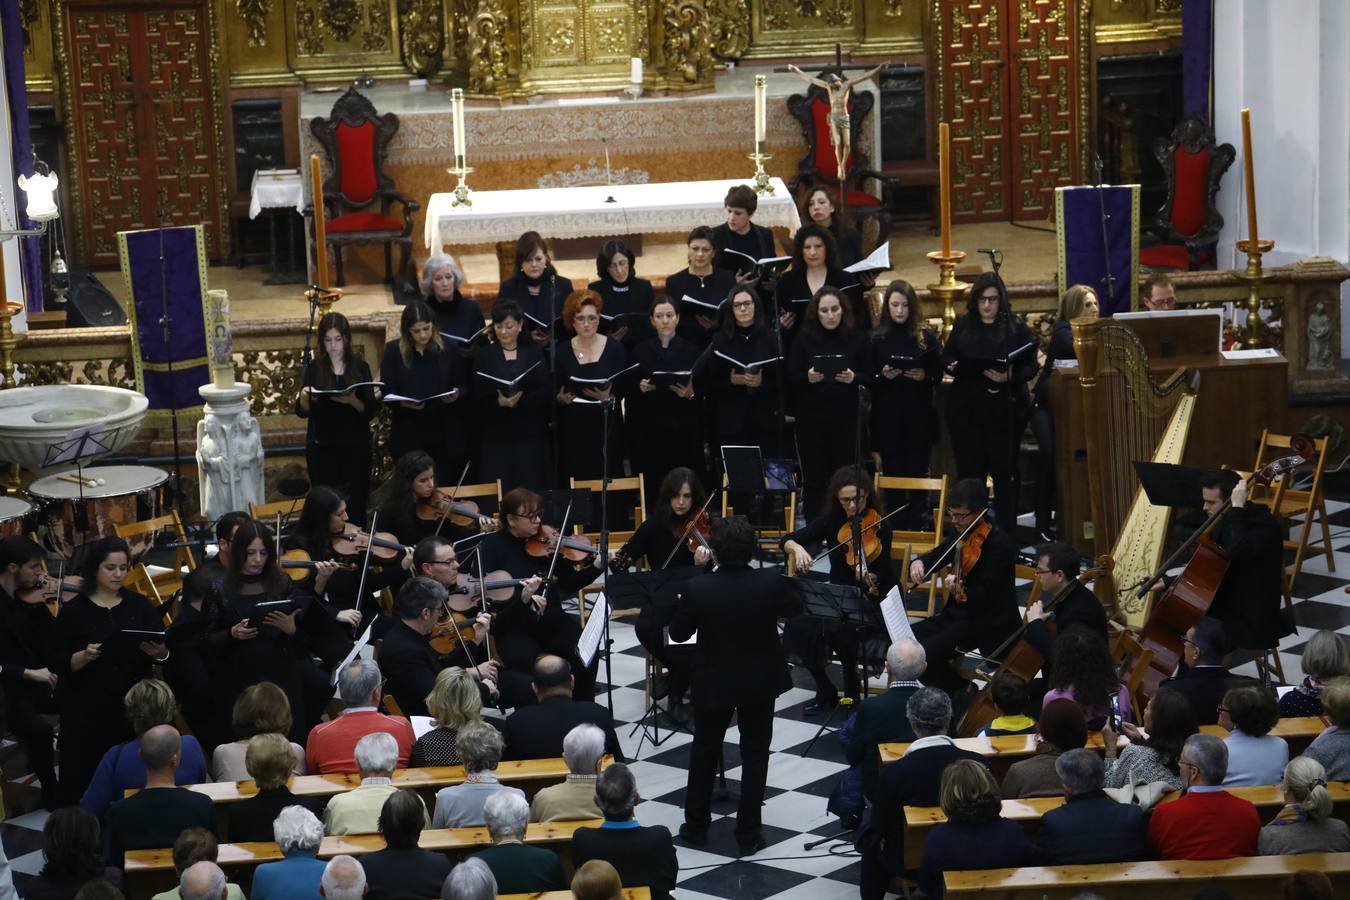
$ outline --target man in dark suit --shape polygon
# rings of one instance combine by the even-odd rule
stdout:
[[[30,764],[41,782],[42,807],[54,809],[58,801],[52,727],[43,716],[58,713],[54,697],[58,677],[47,668],[46,648],[54,620],[43,597],[35,598],[36,602],[26,603],[18,599],[19,592],[36,586],[44,575],[42,564],[45,558],[44,550],[31,539],[23,536],[12,536],[0,540],[0,681],[4,688],[3,720],[9,724],[26,750]]]
[[[1206,614],[1224,623],[1226,649],[1264,650],[1276,647],[1280,639],[1294,631],[1281,614],[1284,575],[1283,534],[1279,523],[1265,506],[1249,502],[1246,481],[1233,482],[1233,472],[1215,472],[1201,482],[1204,514],[1212,517],[1228,499],[1232,506],[1223,516],[1214,536],[1231,562]]]
[[[869,798],[874,796],[879,773],[878,744],[886,742],[911,742],[916,737],[906,715],[906,706],[910,697],[923,686],[919,681],[926,668],[926,658],[923,646],[914,640],[903,638],[889,646],[886,657],[886,669],[889,683],[887,691],[868,698],[859,707],[849,738],[844,741],[843,750],[850,764],[862,767],[864,793]]]
[[[178,731],[171,725],[160,725],[147,730],[141,739],[140,755],[146,769],[146,787],[134,794],[113,804],[107,816],[107,844],[111,853],[110,861],[121,868],[126,850],[171,847],[179,834],[188,827],[199,826],[219,837],[217,817],[210,796],[175,785],[175,772],[181,759],[181,739]]]
[[[1055,769],[1060,779],[1066,801],[1064,806],[1048,811],[1043,816],[1037,839],[1037,851],[1046,865],[1068,865],[1110,863],[1143,859],[1147,857],[1146,826],[1142,809],[1136,805],[1119,803],[1104,793],[1105,769],[1102,757],[1094,751],[1080,748],[1066,751],[1056,760]]]
[[[390,900],[401,897],[436,897],[450,869],[449,860],[444,854],[420,849],[418,844],[425,820],[425,806],[412,790],[400,790],[390,795],[385,801],[379,817],[379,830],[385,841],[385,849],[362,856],[361,865],[364,870],[371,900]]]
[[[923,687],[911,696],[906,705],[906,716],[917,739],[911,743],[903,758],[882,768],[874,802],[864,820],[858,843],[861,852],[860,893],[862,900],[883,900],[889,878],[904,872],[903,851],[904,806],[938,806],[942,771],[951,763],[960,759],[972,759],[984,763],[980,755],[958,748],[947,734],[951,723],[952,704],[947,694],[935,687]]]
[[[1042,591],[1039,599],[1027,608],[1028,625],[1024,635],[1029,644],[1050,664],[1054,636],[1048,625],[1053,623],[1059,635],[1074,626],[1084,628],[1107,640],[1107,619],[1101,603],[1089,589],[1074,582],[1080,573],[1081,559],[1076,550],[1061,541],[1041,545],[1037,549],[1037,572]]]
[[[682,592],[669,631],[672,640],[686,641],[697,634],[693,680],[695,727],[686,792],[685,819],[679,835],[691,844],[704,844],[711,819],[711,793],[725,733],[734,713],[741,737],[742,780],[735,835],[742,855],[751,855],[766,846],[761,831],[761,807],[766,784],[775,699],[792,685],[778,630],[778,619],[800,613],[800,606],[776,570],[754,570],[749,565],[756,545],[754,531],[743,516],[714,521],[710,542],[719,566],[714,572],[692,578]]]
[[[1162,683],[1160,690],[1177,690],[1187,697],[1196,715],[1197,725],[1218,724],[1218,708],[1227,689],[1230,673],[1223,664],[1225,639],[1223,624],[1211,617],[1201,617],[1186,633],[1183,642],[1185,664],[1179,668],[1177,676]]]
[[[601,859],[614,865],[625,887],[648,886],[653,900],[669,900],[678,874],[677,855],[669,829],[662,825],[643,827],[634,818],[634,809],[639,799],[636,783],[630,769],[622,763],[615,763],[598,775],[594,797],[606,821],[600,828],[579,828],[574,833],[572,841],[572,863],[577,868],[591,859]]]
[[[504,760],[555,758],[561,756],[565,737],[577,725],[588,723],[600,727],[606,734],[605,750],[620,762],[624,757],[610,714],[604,706],[591,701],[579,701],[572,698],[574,682],[570,664],[560,656],[546,655],[536,661],[532,674],[533,688],[539,703],[518,709],[505,719],[502,728],[505,744]]]

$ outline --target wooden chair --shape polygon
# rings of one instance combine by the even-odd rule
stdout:
[[[1188,118],[1177,124],[1170,137],[1159,137],[1154,144],[1154,153],[1166,176],[1168,192],[1164,205],[1157,213],[1151,230],[1162,242],[1139,249],[1139,263],[1152,269],[1192,270],[1198,268],[1213,268],[1215,264],[1214,252],[1224,220],[1217,208],[1216,198],[1221,178],[1236,158],[1232,144],[1219,144],[1211,127],[1200,119]]]
[[[177,542],[185,542],[188,535],[177,512],[173,511],[152,519],[115,525],[115,534],[128,542],[132,549],[132,558],[137,560],[129,572],[126,584],[130,589],[140,592],[160,606],[181,588],[183,573],[196,569],[196,562],[190,546],[175,547],[173,568],[152,570],[144,561],[144,555],[152,546],[159,533],[169,529]]]
[[[459,485],[457,489],[454,485],[438,487],[438,490],[448,496],[452,495],[456,501],[473,502],[478,506],[481,514],[489,516],[499,516],[503,494],[501,482],[498,480],[493,482]]]
[[[304,498],[292,498],[266,503],[250,504],[250,513],[251,517],[274,527],[278,514],[284,524],[299,516],[303,511],[305,503]]]
[[[609,479],[608,491],[611,496],[617,492],[623,494],[631,494],[636,503],[633,509],[633,528],[628,530],[619,530],[611,529],[609,535],[609,547],[620,546],[632,537],[636,530],[644,520],[646,506],[645,479],[642,475],[628,477]],[[599,510],[601,480],[581,480],[573,478],[569,482],[572,490],[587,489],[592,492],[592,505],[595,510]],[[588,532],[584,531],[584,526],[576,525],[573,530],[575,534],[584,534],[598,545],[599,539],[599,531]]]
[[[1335,572],[1335,563],[1323,488],[1323,478],[1329,441],[1324,437],[1313,440],[1318,454],[1314,465],[1311,484],[1307,490],[1292,489],[1293,473],[1276,479],[1271,498],[1261,497],[1277,518],[1285,519],[1297,515],[1303,517],[1297,540],[1285,539],[1283,549],[1296,551],[1291,567],[1286,570],[1284,582],[1284,600],[1286,607],[1292,609],[1292,590],[1309,547],[1325,556],[1329,571]],[[1258,470],[1275,458],[1290,454],[1292,436],[1263,430],[1254,468]],[[1309,543],[1315,517],[1320,520],[1321,542]]]
[[[933,529],[920,531],[896,530],[892,533],[891,557],[907,568],[912,558],[933,549],[942,542],[942,530],[947,493],[947,476],[943,475],[937,478],[888,476],[878,472],[874,478],[875,489],[880,492],[895,490],[937,492],[938,504],[933,510]],[[910,614],[919,617],[930,617],[935,614],[938,586],[938,579],[930,577],[927,583],[928,593],[928,607],[921,611],[910,610]]]
[[[1111,644],[1111,652],[1113,660],[1119,669],[1128,660],[1133,660],[1124,682],[1130,696],[1131,711],[1134,723],[1142,723],[1144,702],[1138,693],[1145,675],[1148,671],[1154,654],[1152,650],[1144,647],[1132,632],[1122,629],[1115,634]]]

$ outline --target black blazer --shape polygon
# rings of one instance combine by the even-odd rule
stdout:
[[[884,767],[879,778],[870,822],[864,825],[859,846],[880,847],[887,867],[895,875],[904,870],[903,851],[904,806],[938,806],[941,775],[946,766],[958,760],[969,759],[984,763],[983,757],[950,744],[917,750]]]
[[[439,896],[442,885],[450,870],[449,858],[442,854],[417,848],[399,849],[387,848],[361,857],[361,865],[366,875],[368,888],[366,900],[404,900]]]
[[[1262,649],[1274,647],[1280,638],[1293,632],[1282,616],[1283,536],[1279,523],[1264,505],[1249,502],[1245,507],[1229,509],[1219,526],[1217,538],[1231,562],[1207,614],[1223,622],[1229,649]]]
[[[944,608],[943,615],[964,615],[970,618],[976,642],[983,653],[992,653],[1021,623],[1017,605],[1014,578],[1017,550],[1015,542],[995,524],[982,546],[980,556],[964,580],[968,603],[961,605],[952,600]],[[931,570],[933,563],[945,553],[954,536],[921,557],[927,570]]]
[[[1100,602],[1088,588],[1081,584],[1074,587],[1052,610],[1051,615],[1058,634],[1063,634],[1070,626],[1084,628],[1106,640],[1107,636],[1107,618]],[[1038,619],[1028,625],[1025,636],[1028,642],[1049,663],[1054,636],[1050,632],[1045,620]],[[1042,594],[1042,604],[1050,599]]]
[[[287,806],[298,805],[304,807],[322,819],[325,802],[322,798],[294,795],[286,786],[260,792],[253,796],[230,805],[227,823],[227,837],[232,842],[269,842],[274,840],[273,823],[282,810]]]
[[[844,754],[849,763],[863,766],[864,793],[870,797],[875,794],[880,766],[878,744],[885,742],[911,743],[916,738],[906,716],[906,706],[909,699],[919,688],[910,684],[888,688],[885,692],[870,697],[861,704],[855,714],[857,720],[849,738],[843,745]]]
[[[1168,679],[1162,683],[1160,690],[1175,690],[1186,696],[1195,712],[1197,724],[1202,725],[1217,724],[1218,718],[1217,708],[1229,686],[1230,671],[1221,666],[1198,666],[1190,669],[1183,665],[1175,678]]]
[[[670,831],[666,826],[658,826],[627,828],[577,828],[572,839],[572,862],[574,867],[579,867],[586,862],[595,859],[607,861],[615,867],[625,887],[648,886],[653,900],[668,900],[675,887],[678,870],[677,856]]]
[[[419,634],[400,620],[395,620],[386,631],[380,648],[379,665],[386,678],[385,691],[394,698],[404,715],[427,715],[425,699],[434,686],[437,675],[446,664],[431,647],[426,637]],[[453,662],[454,665],[465,665],[466,660],[461,658]],[[463,656],[457,649],[457,655]]]
[[[1145,820],[1141,807],[1116,802],[1101,791],[1069,798],[1063,806],[1046,812],[1042,818],[1035,849],[1044,865],[1096,864],[1140,860],[1148,857]]]
[[[606,734],[606,752],[612,754],[617,761],[623,761],[624,757],[610,716],[605,707],[591,701],[578,701],[565,697],[556,696],[544,698],[537,704],[518,709],[505,718],[502,729],[505,740],[504,760],[557,758],[562,755],[563,740],[571,729],[580,724],[589,723],[600,727]]]
[[[680,596],[670,630],[671,639],[685,641],[697,631],[693,683],[697,703],[710,707],[731,707],[766,702],[790,689],[792,685],[777,627],[779,619],[799,614],[801,605],[788,591],[785,580],[777,571],[752,569],[747,566],[722,570],[691,579]]]

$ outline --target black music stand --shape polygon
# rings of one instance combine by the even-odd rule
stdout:
[[[726,480],[727,495],[739,495],[749,498],[748,508],[740,509],[756,532],[781,531],[783,523],[779,516],[780,508],[775,499],[782,498],[785,505],[788,494],[796,488],[791,479],[791,461],[764,459],[758,445],[724,445],[720,448]]]

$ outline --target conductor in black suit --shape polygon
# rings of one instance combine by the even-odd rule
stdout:
[[[564,737],[577,725],[589,723],[601,728],[606,734],[605,751],[621,762],[624,758],[610,714],[605,707],[592,701],[574,700],[572,696],[574,681],[570,664],[560,656],[544,655],[536,661],[533,671],[533,687],[539,703],[518,709],[505,719],[502,728],[505,741],[504,759],[513,760],[555,758],[562,755]]]
[[[766,846],[761,831],[761,807],[766,784],[775,698],[792,686],[777,627],[778,619],[800,613],[800,604],[786,591],[786,584],[777,571],[755,570],[749,566],[755,546],[755,533],[743,516],[714,521],[710,542],[719,566],[713,573],[691,578],[679,600],[669,631],[672,640],[685,641],[697,633],[693,681],[695,724],[681,837],[693,845],[705,842],[711,818],[711,791],[725,733],[734,713],[737,717],[743,772],[735,835],[742,855],[751,855]]]

